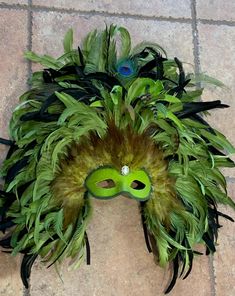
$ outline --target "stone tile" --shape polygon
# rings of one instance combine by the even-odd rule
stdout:
[[[230,106],[230,108],[211,111],[211,116],[207,118],[210,124],[221,132],[235,145],[235,136],[234,132],[235,128],[235,122],[234,118],[235,114],[235,102],[234,98],[235,94],[235,53],[234,49],[235,39],[235,27],[199,24],[200,51],[201,65],[202,71],[222,81],[226,85],[228,89],[221,89],[213,87],[209,87],[202,99],[209,100],[214,100],[219,99]],[[235,177],[235,169],[227,169],[223,172],[228,176]],[[235,157],[233,157],[234,161]]]
[[[71,271],[67,271],[67,264],[64,264],[61,269],[61,280],[53,268],[48,270],[39,263],[34,266],[31,281],[31,296],[37,296],[41,295],[50,296],[54,295],[58,296],[75,295],[85,296],[89,295],[104,296],[113,296],[122,295],[139,296],[144,295],[148,296],[163,295],[163,291],[168,283],[170,272],[155,265],[152,255],[147,252],[145,245],[139,213],[136,202],[122,197],[107,201],[100,201],[94,200],[94,212],[93,219],[88,230],[88,234],[91,247],[91,265],[87,266],[84,262],[79,270]],[[195,259],[195,265],[193,271],[186,281],[179,279],[176,286],[171,295],[188,295],[197,296],[199,288],[202,296],[210,295],[208,258],[205,256]],[[199,278],[204,280],[199,282]]]
[[[0,49],[1,60],[0,61],[0,66],[4,71],[0,71],[0,90],[1,94],[0,115],[0,136],[8,138],[7,126],[13,106],[17,103],[17,97],[24,88],[23,86],[26,79],[26,67],[21,57],[26,47],[26,43],[27,39],[26,34],[26,25],[27,21],[25,12],[15,12],[4,9],[0,11],[0,38],[5,42],[1,42]],[[22,293],[22,284],[21,284],[19,268],[20,257],[16,258],[1,252],[0,255],[0,295],[4,295],[8,296],[19,295]],[[0,144],[0,162],[2,161],[7,150],[7,148]],[[19,30],[18,34],[14,33]]]
[[[178,18],[180,17],[191,18],[190,0],[177,0],[177,6],[174,0],[160,0],[158,1],[150,0],[144,3],[140,0],[132,0],[128,1],[122,0],[118,1],[106,0],[81,0],[77,1],[69,0],[53,0],[49,1],[45,0],[33,0],[33,4],[37,5],[55,7],[63,8],[68,9],[76,9],[86,11],[94,10],[95,11],[115,13],[124,13],[141,15],[146,16],[155,16],[174,17]]]
[[[225,219],[221,218],[220,223],[224,226],[220,229],[218,243],[217,251],[214,256],[214,264],[216,280],[216,296],[235,296],[235,284],[234,286],[235,278],[235,255],[234,251],[235,247],[235,238],[234,236],[235,224]],[[235,219],[235,211],[230,208],[224,206],[220,206],[220,211],[229,215]],[[229,190],[230,196],[232,196],[235,202],[235,183],[229,183]]]
[[[23,291],[23,289],[20,277],[20,263],[21,259],[20,256],[14,257],[13,257],[9,254],[8,254],[1,252],[0,253],[0,295],[9,296],[18,296],[22,295]]]
[[[210,19],[217,20],[221,20],[234,21],[235,19],[235,2],[230,0],[211,0],[207,1],[203,0],[197,0],[197,16],[200,18]]]
[[[117,198],[109,201],[98,201],[94,200],[94,213],[92,222],[88,230],[88,234],[91,247],[91,265],[87,266],[84,262],[79,270],[71,271],[67,271],[67,265],[63,266],[61,271],[62,283],[53,269],[47,270],[37,265],[33,271],[31,283],[31,296],[42,295],[79,295],[83,296],[90,295],[104,296],[119,295],[132,295],[141,296],[145,291],[145,295],[152,295],[156,287],[160,292],[164,286],[162,286],[164,273],[160,273],[160,269],[155,267],[151,255],[147,253],[142,231],[136,202],[123,198]]]
[[[176,286],[169,295],[174,296],[184,295],[197,296],[195,295],[206,296],[211,295],[210,273],[209,260],[208,256],[204,255],[203,256],[195,257],[193,264],[193,268],[191,274],[184,280],[179,279],[176,284]],[[205,248],[201,245],[194,249],[196,249],[201,252],[205,254]],[[154,296],[154,294],[150,295]]]
[[[1,58],[0,63],[0,67],[2,70],[0,73],[0,93],[1,97],[0,112],[0,137],[8,138],[7,126],[13,109],[17,103],[18,97],[26,87],[27,69],[25,61],[23,59],[23,53],[26,49],[27,37],[27,16],[26,12],[1,9],[0,12],[0,37],[2,41],[0,47],[0,54]],[[20,256],[16,257],[16,258],[1,252],[0,255],[0,295],[12,296],[15,295],[21,295],[22,291],[22,286],[20,278]],[[5,154],[8,148],[0,144],[0,164],[5,157]]]
[[[191,32],[191,24],[171,23],[163,21],[151,21],[112,17],[88,16],[77,14],[61,14],[53,12],[46,13],[44,12],[34,13],[33,30],[33,51],[40,53],[45,53],[57,56],[63,52],[62,40],[67,30],[72,27],[74,30],[74,49],[78,45],[88,32],[97,28],[104,29],[105,27],[105,23],[109,24],[113,23],[118,25],[125,26],[130,32],[134,44],[144,41],[149,41],[157,43],[167,50],[169,56],[173,57],[176,56],[181,60],[193,63],[192,39]]]
[[[0,137],[8,138],[8,123],[13,109],[16,105],[18,101],[18,98],[26,88],[27,78],[27,67],[26,62],[23,57],[23,54],[26,49],[27,41],[27,12],[23,11],[17,11],[1,9],[0,12],[0,40],[5,41],[0,43],[0,67],[2,70],[0,73],[0,94],[1,98],[0,111]],[[0,163],[4,159],[7,148],[0,144]]]

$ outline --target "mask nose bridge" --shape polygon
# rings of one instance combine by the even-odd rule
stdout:
[[[117,183],[119,184],[116,184],[118,189],[119,193],[128,191],[126,190],[128,186],[128,181],[126,177],[126,176],[121,175],[120,174],[119,179]]]
[[[127,194],[131,194],[131,185],[134,179],[134,177],[131,177],[131,173],[130,175],[121,175],[120,178],[120,184],[118,184],[118,188],[120,193],[123,192],[125,192]]]

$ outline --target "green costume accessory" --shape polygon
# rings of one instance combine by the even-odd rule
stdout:
[[[143,170],[137,170],[130,173],[128,166],[123,166],[122,170],[123,171],[119,172],[113,168],[109,167],[99,168],[89,174],[85,181],[85,185],[89,193],[93,196],[100,199],[107,199],[112,198],[119,195],[125,195],[129,197],[140,201],[144,201],[150,198],[151,188],[151,184],[150,179],[147,173]],[[106,182],[107,183],[102,185],[102,182]]]
[[[70,29],[64,38],[64,54],[57,59],[45,55],[41,56],[29,51],[25,56],[32,61],[40,63],[45,69],[32,74],[31,89],[20,97],[20,103],[13,112],[9,127],[10,140],[0,139],[1,143],[9,146],[9,151],[0,171],[1,176],[4,180],[4,186],[0,193],[0,230],[8,234],[0,240],[1,246],[12,251],[13,256],[19,253],[24,254],[21,266],[21,276],[24,284],[27,288],[31,268],[38,255],[51,265],[70,257],[75,268],[79,266],[86,253],[89,264],[90,256],[87,227],[91,219],[92,197],[108,199],[121,194],[136,200],[139,204],[145,239],[148,250],[153,252],[156,263],[165,268],[169,262],[173,264],[173,275],[170,283],[165,292],[169,293],[174,286],[178,276],[187,277],[191,271],[194,258],[198,253],[194,248],[198,243],[205,245],[207,254],[215,252],[218,233],[220,226],[219,218],[233,219],[217,210],[217,204],[229,205],[235,210],[235,204],[227,193],[226,179],[220,171],[221,167],[235,167],[230,157],[235,149],[223,135],[208,124],[205,117],[211,109],[229,107],[219,101],[200,101],[203,91],[199,83],[211,83],[219,87],[223,86],[220,82],[205,75],[185,74],[182,64],[178,58],[170,59],[161,47],[155,44],[144,42],[132,48],[130,36],[125,28],[112,25],[101,32],[93,31],[85,38],[81,47],[73,49],[73,33]]]

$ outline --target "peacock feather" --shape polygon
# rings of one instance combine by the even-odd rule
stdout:
[[[86,249],[89,262],[89,244],[86,230],[92,214],[92,196],[107,198],[121,194],[138,199],[147,247],[152,249],[156,260],[164,268],[168,263],[173,262],[173,276],[166,293],[172,289],[179,274],[187,277],[191,270],[194,257],[199,253],[194,250],[195,245],[199,243],[206,245],[207,254],[214,253],[219,226],[219,216],[232,220],[229,216],[218,211],[217,204],[225,204],[235,209],[235,204],[227,194],[225,178],[219,169],[223,167],[234,167],[234,163],[229,157],[235,150],[226,138],[206,122],[203,116],[211,109],[229,107],[218,101],[203,102],[199,100],[204,89],[198,87],[192,74],[185,75],[182,63],[177,58],[168,59],[164,50],[156,44],[142,43],[132,49],[130,35],[125,28],[112,25],[101,32],[97,31],[91,32],[85,39],[81,48],[73,49],[73,33],[70,29],[64,38],[64,53],[58,60],[46,55],[40,56],[28,51],[25,56],[32,61],[40,63],[46,69],[32,74],[31,89],[20,97],[20,103],[14,111],[10,123],[10,140],[1,140],[2,144],[9,145],[10,149],[1,169],[1,175],[4,180],[4,187],[0,194],[0,231],[9,230],[9,234],[0,241],[2,247],[11,249],[14,256],[20,252],[24,254],[21,269],[22,281],[27,288],[32,264],[38,255],[51,265],[68,257],[72,258],[75,267],[79,266],[85,255]],[[205,80],[220,83],[205,76]],[[101,194],[92,194],[93,190]]]

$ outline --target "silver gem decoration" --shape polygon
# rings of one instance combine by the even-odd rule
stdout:
[[[130,170],[128,166],[126,165],[124,165],[121,169],[121,174],[124,175],[128,175]]]

